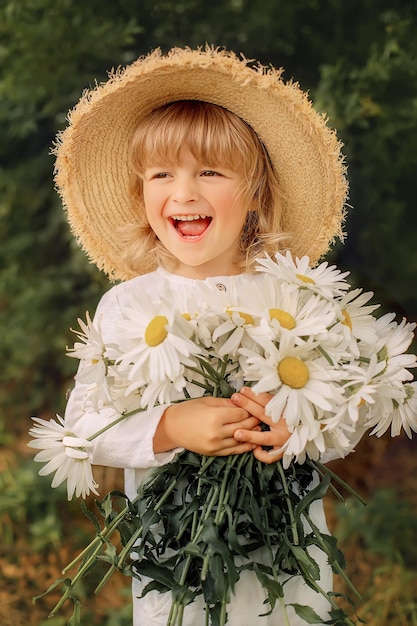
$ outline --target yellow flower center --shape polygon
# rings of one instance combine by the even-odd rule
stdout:
[[[98,364],[99,362],[99,360],[97,359],[92,359],[92,365]]]
[[[343,309],[342,312],[343,317],[342,322],[342,324],[346,325],[352,332],[352,320],[350,315],[346,309]]]
[[[309,379],[309,370],[303,361],[296,357],[285,357],[278,365],[277,370],[282,383],[294,389],[299,389],[305,386]]]
[[[311,278],[307,276],[300,274],[296,274],[296,277],[303,282],[307,284],[316,284],[314,280]]]
[[[245,324],[247,324],[254,325],[254,321],[253,317],[249,314],[239,311],[238,310],[238,315],[243,319]],[[229,307],[226,309],[228,314],[231,316],[234,311]]]
[[[163,342],[166,338],[168,334],[166,327],[168,323],[168,319],[164,316],[159,315],[154,317],[148,325],[145,331],[144,338],[148,346],[153,347],[157,346]]]
[[[295,328],[296,324],[295,320],[292,315],[285,311],[281,309],[271,308],[273,309],[269,309],[270,319],[274,319],[278,321],[281,326],[289,330]]]
[[[190,321],[191,321],[191,315],[188,313],[183,313],[182,315],[185,320]]]

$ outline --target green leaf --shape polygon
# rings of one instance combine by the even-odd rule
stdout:
[[[158,564],[145,560],[135,561],[133,564],[133,568],[135,572],[148,577],[160,583],[167,589],[172,590],[176,585],[171,569],[162,563]]]
[[[68,622],[68,626],[80,626],[81,624],[81,604],[79,600],[75,598],[73,598],[74,609],[72,614]]]
[[[201,549],[198,544],[194,543],[189,543],[182,549],[185,554],[188,554],[197,558],[203,558],[203,555]]]
[[[330,481],[330,476],[327,475],[321,480],[319,484],[304,496],[294,510],[294,514],[297,519],[300,519],[304,511],[309,509],[312,503],[317,500],[323,499],[326,494],[329,487]]]
[[[308,576],[315,580],[319,580],[320,576],[320,570],[318,565],[305,549],[298,546],[290,545],[291,550],[304,572],[308,572]]]
[[[279,599],[284,597],[284,589],[282,584],[280,583],[273,577],[271,568],[268,568],[262,564],[254,562],[246,566],[246,568],[254,571],[261,585],[266,591],[268,595],[268,600],[271,607],[271,610],[263,615],[269,615],[276,603]]]
[[[306,622],[309,624],[323,624],[323,619],[310,607],[304,605],[296,604],[291,604],[298,616],[302,618]]]
[[[93,524],[95,528],[97,535],[101,530],[98,518],[94,515],[92,511],[88,508],[84,501],[81,501],[81,509],[84,514]]]
[[[327,548],[329,555],[329,560],[331,565],[334,572],[337,573],[337,571],[334,566],[334,562],[338,564],[340,568],[345,569],[346,567],[346,560],[343,552],[339,549],[336,537],[326,534],[320,535]]]
[[[61,578],[59,579],[58,579],[48,587],[46,591],[45,591],[41,594],[33,597],[33,599],[32,599],[34,603],[38,600],[42,598],[62,584],[67,584],[65,585],[70,586],[71,582],[71,580],[67,578]]]

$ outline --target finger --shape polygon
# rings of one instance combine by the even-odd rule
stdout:
[[[253,452],[254,456],[260,461],[266,464],[271,464],[276,462],[283,458],[283,451],[279,453],[275,451],[272,454],[266,450],[259,446],[257,446]]]
[[[283,431],[267,431],[245,430],[239,427],[234,434],[234,438],[238,441],[249,442],[257,445],[258,446],[266,446],[275,448],[279,448],[287,441],[289,434],[287,430]]]
[[[242,387],[240,393],[247,398],[256,402],[264,407],[265,407],[268,402],[272,399],[273,395],[269,393],[263,392],[259,393],[255,393],[250,387]]]
[[[231,423],[224,426],[223,434],[227,437],[232,438],[236,443],[236,439],[234,437],[236,430],[253,431],[260,431],[261,427],[259,421],[256,417],[250,416],[242,421],[236,422]],[[244,439],[241,440],[244,441]]]
[[[256,448],[255,444],[245,443],[238,443],[234,440],[234,444],[230,445],[229,447],[223,448],[216,453],[216,456],[226,456],[246,453],[247,452],[253,452]]]
[[[269,419],[265,414],[264,405],[259,403],[251,397],[246,396],[241,393],[234,393],[231,399],[235,405],[245,409],[252,415],[256,417],[260,420],[264,422]]]
[[[238,424],[243,421],[249,419],[247,418],[253,417],[248,410],[243,407],[236,406],[233,402],[227,408],[227,409],[223,411],[221,415],[219,414],[221,420],[223,424]]]

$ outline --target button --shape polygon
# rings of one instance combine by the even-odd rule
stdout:
[[[219,290],[219,291],[226,292],[227,290],[225,285],[221,283],[217,283],[216,286]]]

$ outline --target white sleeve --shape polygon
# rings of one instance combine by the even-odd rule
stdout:
[[[125,419],[92,440],[92,454],[91,459],[93,464],[128,469],[148,468],[163,465],[171,461],[181,449],[177,449],[164,453],[155,454],[153,450],[153,439],[156,429],[163,414],[168,405],[161,405],[150,410],[139,412]],[[86,411],[84,407],[84,396],[86,385],[77,381],[74,388],[70,394],[65,413],[65,421],[70,431],[76,436],[87,439],[113,421],[120,417],[120,413],[108,406],[96,413],[93,409]],[[122,314],[117,293],[117,288],[113,288],[104,295],[97,308],[96,315],[100,315],[102,320],[102,334],[105,341],[111,341],[117,328],[117,321],[121,319]]]
[[[155,454],[153,450],[153,438],[158,424],[167,405],[162,405],[150,410],[134,414],[108,429],[92,441],[91,460],[93,464],[128,469],[148,468],[163,465],[171,461],[181,449],[177,449],[164,453]],[[68,428],[75,436],[87,439],[120,416],[113,408],[105,408],[98,412],[90,411],[86,412],[82,409],[85,385],[77,383],[71,393],[66,407],[65,421]]]

